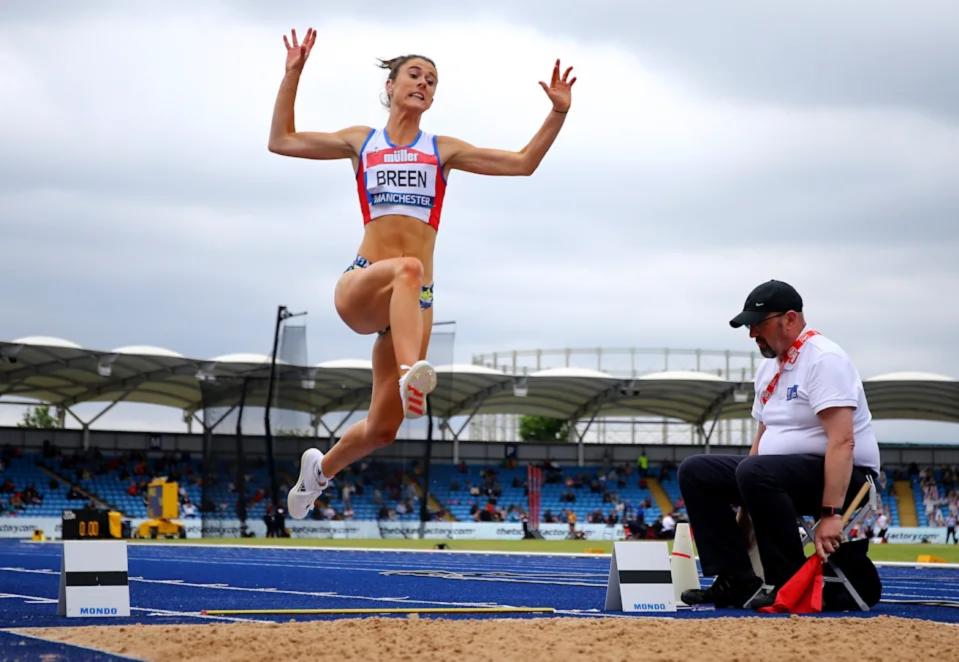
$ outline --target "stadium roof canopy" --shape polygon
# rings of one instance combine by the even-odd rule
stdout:
[[[32,337],[0,342],[0,400],[23,398],[41,401],[66,408],[85,402],[108,403],[108,408],[119,402],[137,402],[180,408],[189,416],[205,408],[237,406],[241,400],[248,406],[264,406],[270,370],[269,357],[257,354],[234,354],[208,359],[190,359],[168,349],[145,346],[123,347],[108,351],[89,350],[59,338]],[[749,417],[754,392],[752,382],[729,381],[704,372],[661,372],[630,379],[579,368],[552,369],[515,376],[478,365],[437,366],[439,385],[430,400],[435,414],[442,418],[498,413],[531,414],[577,421],[616,416],[665,417],[704,428],[718,420]],[[326,413],[362,410],[368,407],[373,377],[369,360],[337,360],[306,367],[278,362],[275,407],[310,412],[317,421]],[[874,418],[959,422],[959,380],[943,375],[913,372],[884,374],[863,382]],[[93,421],[80,421],[85,428]]]

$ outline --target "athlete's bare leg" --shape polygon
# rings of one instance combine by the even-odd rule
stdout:
[[[404,417],[398,388],[399,370],[394,359],[393,334],[389,332],[378,337],[374,345],[372,358],[373,370],[373,385],[371,403],[367,418],[352,425],[343,436],[322,459],[322,471],[327,478],[331,478],[352,463],[393,442]],[[421,337],[417,357],[425,359],[431,330],[432,309],[420,313],[424,329]]]
[[[324,457],[322,463],[322,470],[325,476],[331,478],[347,466],[393,441],[404,418],[398,387],[399,371],[395,360],[391,332],[378,337],[374,345],[372,358],[373,368],[373,382],[371,402],[367,418],[351,425],[343,436]]]
[[[381,260],[363,269],[355,269],[343,275],[337,285],[335,295],[335,305],[340,316],[351,329],[362,334],[378,333],[389,326],[395,365],[412,365],[420,355],[424,321],[419,305],[420,290],[423,284],[423,265],[417,258],[403,257]]]

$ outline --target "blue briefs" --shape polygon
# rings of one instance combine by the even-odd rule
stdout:
[[[419,298],[420,309],[424,311],[432,308],[434,299],[433,292],[434,286],[432,282],[431,284],[421,286],[421,290]],[[357,255],[352,264],[346,269],[344,273],[357,269],[366,268],[373,263],[362,256]]]

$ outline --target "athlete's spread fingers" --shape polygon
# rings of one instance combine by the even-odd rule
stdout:
[[[574,77],[569,81],[568,86],[571,88],[578,78]]]
[[[574,67],[570,66],[565,71],[562,78],[563,81],[566,82],[573,68]]]
[[[295,28],[291,28],[292,40],[292,44],[294,48],[298,47],[299,45],[297,37]]]
[[[284,44],[287,49],[288,50],[292,49],[288,39],[286,35],[284,33],[283,38]]]

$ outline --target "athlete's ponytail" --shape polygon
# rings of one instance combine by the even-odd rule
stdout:
[[[422,55],[414,54],[407,54],[388,59],[377,58],[377,66],[382,69],[390,71],[387,79],[391,81],[395,80],[401,66],[412,59],[421,59],[430,63],[435,68],[437,64],[430,58]],[[390,108],[390,100],[386,97],[384,92],[384,98],[380,100],[386,108]]]

